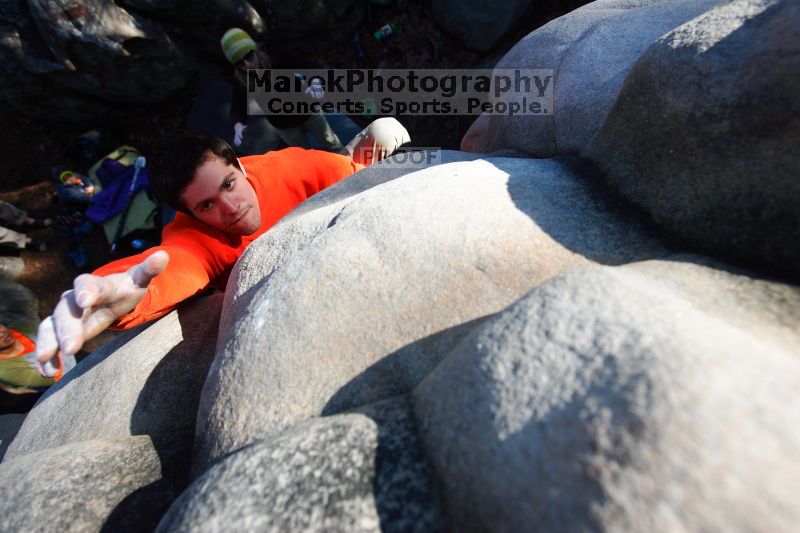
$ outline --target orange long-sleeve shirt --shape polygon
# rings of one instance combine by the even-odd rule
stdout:
[[[307,150],[295,147],[242,158],[241,161],[257,196],[261,214],[261,226],[254,234],[246,236],[229,234],[211,227],[188,215],[181,213],[162,230],[162,244],[143,253],[118,260],[97,269],[94,274],[102,276],[126,271],[158,250],[165,250],[170,258],[166,269],[152,280],[144,297],[132,311],[115,322],[113,328],[128,329],[165,315],[186,299],[199,293],[211,286],[224,290],[234,264],[249,244],[273,226],[296,206],[318,192],[365,167],[348,157],[316,150]]]

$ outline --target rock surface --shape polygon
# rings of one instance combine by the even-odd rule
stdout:
[[[214,353],[222,294],[202,298],[171,313],[145,329],[126,334],[95,352],[48,390],[29,415],[7,453],[6,461],[29,453],[51,449],[69,443],[95,439],[106,440],[138,435],[150,435],[157,446],[166,441],[182,440],[187,455],[191,449],[199,394]]]
[[[16,51],[15,56],[26,71],[47,74],[51,82],[79,93],[112,102],[158,102],[184,87],[194,69],[186,50],[182,50],[162,27],[148,19],[130,12],[113,3],[96,0],[84,0],[80,3],[63,0],[31,0],[28,4],[34,25],[52,61],[47,61],[46,56],[37,56],[26,50]]]
[[[242,28],[256,38],[263,36],[266,25],[261,15],[254,6],[254,2],[241,0],[118,0],[117,4],[132,12],[140,12],[157,21],[166,23],[180,33],[183,38],[199,42],[199,47],[216,54],[221,54],[219,47],[219,39],[228,28],[235,27]]]
[[[800,343],[796,325],[800,315],[800,289],[689,263],[647,262],[625,267],[581,267],[544,283],[455,346],[443,363],[412,392],[425,447],[441,481],[451,526],[458,530],[748,530],[793,531],[800,514],[795,503],[800,484],[800,465],[794,458],[800,448],[800,431],[793,422],[800,410]]]
[[[221,327],[220,349],[205,384],[198,417],[196,472],[201,472],[217,459],[256,440],[273,435],[308,417],[337,412],[408,391],[438,363],[442,354],[436,335],[462,335],[455,327],[504,308],[535,285],[570,267],[591,262],[617,264],[664,255],[669,251],[633,213],[628,213],[593,185],[598,181],[579,177],[577,171],[592,172],[569,161],[497,158],[431,166],[280,224],[249,247],[230,278]]]
[[[0,9],[0,26],[4,36],[0,41],[3,80],[0,84],[0,98],[32,115],[84,123],[108,119],[124,111],[124,103],[146,103],[159,102],[185,87],[194,70],[192,54],[175,40],[161,25],[112,3],[93,0],[79,2],[35,0],[27,3],[26,9],[20,9],[17,4],[6,2]]]
[[[427,150],[396,154],[364,169],[332,187],[327,188],[305,201],[284,217],[278,224],[285,224],[293,219],[317,209],[347,200],[356,195],[382,184],[389,182],[412,172],[416,172],[434,166],[452,163],[460,163],[482,159],[483,154],[474,154],[448,150]],[[243,270],[239,268],[240,276]]]
[[[519,0],[495,2],[488,2],[484,0],[431,0],[431,11],[434,19],[443,29],[457,38],[468,48],[480,51],[488,51],[510,30],[514,27],[521,17],[532,4],[532,0]]]
[[[105,528],[110,531],[140,531],[152,529],[175,495],[169,484],[161,481],[161,464],[159,456],[148,437],[141,436],[111,441],[94,440],[75,443],[27,455],[0,465],[0,531],[43,531],[55,528],[69,532],[96,531]]]
[[[335,416],[301,423],[276,438],[251,445],[227,457],[194,482],[173,506],[159,525],[159,531],[218,531],[222,530],[273,531],[380,531],[433,531],[441,529],[442,523],[437,494],[429,476],[417,442],[414,426],[405,403],[397,398],[363,408],[360,413]]]
[[[660,36],[718,4],[721,0],[677,0],[673,1],[633,0],[597,0],[543,26],[525,37],[498,62],[496,69],[552,69],[554,73],[554,108],[550,115],[481,115],[462,139],[461,150],[488,153],[503,149],[517,149],[536,157],[547,157],[568,153],[579,153],[603,123],[618,95],[626,75],[639,56]]]
[[[1,462],[9,445],[16,435],[25,418],[25,414],[7,414],[0,416],[0,460]]]
[[[608,182],[637,204],[645,208],[659,224],[701,251],[800,276],[800,75],[800,5],[792,1],[737,0],[716,8],[667,34],[644,53],[630,73],[613,111],[586,153],[606,171]]]
[[[93,124],[125,115],[127,105],[157,103],[180,94],[194,78],[198,56],[211,55],[223,60],[218,38],[230,27],[242,27],[259,41],[278,46],[299,37],[318,37],[320,32],[340,34],[333,41],[349,40],[363,18],[365,8],[354,0],[310,0],[299,2],[264,0],[171,0],[167,1],[125,0],[110,2],[99,0],[31,0],[27,2],[3,2],[0,11],[0,98],[34,118]]]
[[[120,113],[112,105],[55,85],[47,77],[49,73],[61,67],[55,63],[39,35],[38,31],[23,4],[16,2],[1,2],[0,7],[0,33],[3,37],[0,41],[0,100],[7,102],[35,117],[48,118],[57,117],[76,122],[108,120]]]

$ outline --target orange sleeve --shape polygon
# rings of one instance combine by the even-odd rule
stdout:
[[[158,250],[165,250],[169,256],[169,261],[164,271],[151,280],[145,295],[135,308],[112,324],[112,329],[128,329],[161,317],[173,310],[181,302],[203,291],[210,285],[211,279],[210,268],[194,248],[179,241],[152,248],[143,253],[118,260],[97,269],[92,273],[101,276],[123,272],[140,263]]]
[[[297,204],[330,186],[364,168],[361,164],[354,162],[351,157],[324,151],[291,147],[280,150],[269,152],[260,156],[251,156],[241,159],[246,168],[256,174],[263,183],[283,183],[296,194],[292,208]]]
[[[111,325],[116,329],[128,329],[161,317],[173,310],[181,302],[207,289],[214,279],[225,275],[241,253],[239,245],[226,244],[224,235],[180,214],[175,221],[165,228],[163,244],[140,254],[115,261],[96,270],[93,274],[102,276],[123,272],[140,263],[156,251],[163,250],[169,254],[169,261],[165,270],[151,281],[145,295],[135,308]],[[280,188],[269,190],[263,182],[257,189],[261,203],[262,217],[271,225],[305,199],[364,168],[349,157],[324,151],[288,148],[260,156],[253,156],[243,159],[245,166],[261,176],[279,176],[288,194],[279,193]],[[268,202],[272,210],[266,208]]]
[[[307,150],[305,156],[305,161],[311,168],[299,175],[303,179],[306,195],[310,197],[360,170],[366,168],[348,156],[317,150]]]

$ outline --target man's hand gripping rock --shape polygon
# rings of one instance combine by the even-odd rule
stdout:
[[[86,341],[96,336],[108,327],[116,320],[131,311],[143,297],[151,280],[163,271],[170,259],[165,251],[158,251],[139,264],[125,272],[102,277],[89,274],[80,275],[74,280],[73,289],[63,293],[52,315],[46,318],[39,326],[37,344],[37,361],[38,369],[43,375],[53,377],[58,371],[58,352],[67,355],[73,355],[78,352]]]

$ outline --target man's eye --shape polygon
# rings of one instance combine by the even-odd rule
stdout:
[[[200,207],[201,211],[205,211],[211,208],[212,204],[210,201],[208,202],[204,202]]]
[[[235,180],[229,180],[224,183],[224,188],[227,190],[229,190],[233,188],[233,185]]]

